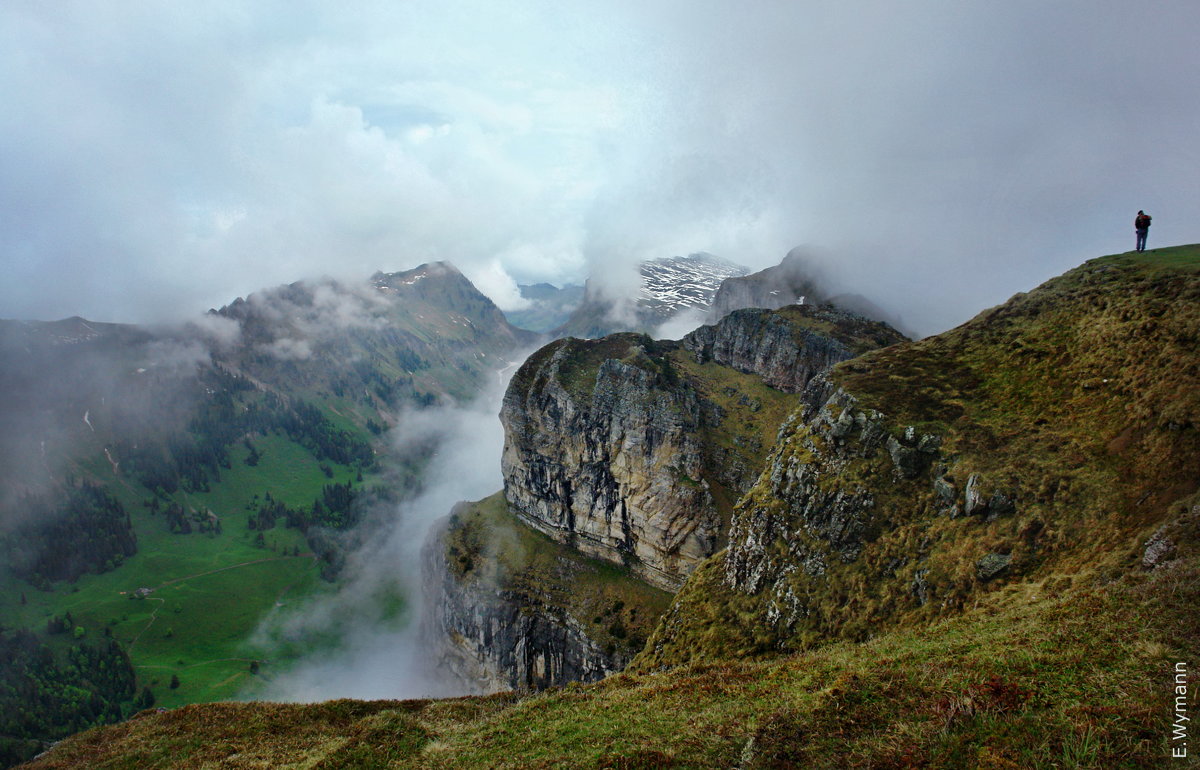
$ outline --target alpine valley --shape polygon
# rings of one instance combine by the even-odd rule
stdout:
[[[6,415],[6,508],[26,514],[6,542],[10,570],[0,600],[14,627],[2,636],[10,658],[38,662],[6,674],[3,725],[13,759],[33,756],[36,719],[64,734],[128,716],[68,737],[31,761],[29,768],[386,767],[1163,767],[1200,658],[1200,245],[1096,258],[949,331],[914,342],[863,298],[830,295],[793,258],[757,275],[700,254],[718,278],[701,286],[658,276],[702,274],[662,260],[643,273],[643,294],[611,300],[591,286],[553,340],[517,329],[448,264],[376,277],[367,285],[297,284],[239,300],[187,329],[149,330],[72,321],[4,325]],[[420,632],[430,668],[471,696],[443,699],[289,704],[221,701],[264,672],[236,644],[256,617],[281,598],[320,590],[319,573],[336,580],[342,539],[372,500],[385,504],[421,486],[420,456],[394,463],[382,439],[402,409],[469,397],[486,378],[535,346],[510,379],[499,415],[506,434],[496,494],[456,505],[423,545]],[[646,334],[685,304],[709,323],[674,341]]]

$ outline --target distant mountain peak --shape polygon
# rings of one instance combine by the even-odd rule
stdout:
[[[640,267],[641,283],[638,304],[656,317],[665,319],[685,309],[707,310],[721,284],[728,278],[749,274],[748,268],[728,260],[706,253],[698,253],[683,257],[659,258],[643,262]]]
[[[640,283],[636,297],[613,297],[589,279],[583,301],[571,318],[556,331],[557,336],[599,337],[611,332],[632,330],[649,331],[679,313],[690,310],[707,311],[719,288],[726,279],[746,275],[749,268],[705,252],[690,255],[658,258],[642,262],[639,268]]]

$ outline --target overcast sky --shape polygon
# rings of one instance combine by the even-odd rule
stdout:
[[[793,246],[804,246],[853,289],[881,301],[923,332],[939,331],[1092,256],[1129,250],[1138,208],[1155,215],[1150,247],[1200,241],[1199,3],[1161,1],[849,2],[454,2],[84,2],[5,0],[0,12],[0,318],[52,319],[77,314],[98,320],[141,322],[186,317],[266,286],[323,274],[353,277],[447,258],[504,305],[511,300],[512,281],[581,281],[594,268],[704,250],[756,268],[775,263]]]

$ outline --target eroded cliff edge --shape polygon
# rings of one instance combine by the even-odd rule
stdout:
[[[670,600],[670,594],[648,585],[623,568],[581,554],[518,522],[500,492],[480,502],[460,504],[426,549],[427,601],[423,632],[429,647],[437,651],[436,665],[474,691],[486,693],[512,689],[538,689],[573,681],[590,682],[623,669],[641,649]]]
[[[743,311],[693,333],[679,343],[657,342],[641,335],[619,334],[596,340],[561,339],[534,354],[519,370],[506,394],[501,416],[507,434],[502,466],[507,500],[525,523],[582,552],[625,565],[655,585],[674,591],[698,563],[723,546],[731,504],[752,482],[786,409],[797,402],[784,394],[798,392],[817,372],[866,350],[904,339],[890,327],[830,309],[795,306],[784,311]]]
[[[829,363],[901,337],[885,326],[827,309],[799,307],[783,312],[765,311],[737,314],[683,342],[658,342],[638,334],[619,334],[596,340],[562,339],[536,352],[513,377],[500,415],[506,430],[503,495],[458,508],[427,556],[426,573],[431,595],[426,624],[443,666],[480,691],[591,681],[623,669],[643,645],[674,592],[695,566],[725,546],[733,502],[752,486],[783,419],[799,402],[799,396],[763,382],[789,365],[798,369],[793,381],[803,382]],[[756,344],[769,348],[769,355],[739,358],[721,351],[751,350]],[[725,346],[714,353],[712,339]]]

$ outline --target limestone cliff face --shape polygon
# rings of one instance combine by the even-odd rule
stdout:
[[[626,652],[606,651],[587,635],[585,627],[567,615],[545,611],[544,607],[526,605],[510,592],[487,589],[478,584],[460,583],[447,576],[434,598],[437,602],[434,631],[438,633],[439,664],[472,693],[491,693],[509,690],[538,690],[575,681],[586,682],[596,681],[624,669],[634,654]]]
[[[554,602],[547,585],[542,597],[507,585],[507,580],[469,578],[448,569],[436,561],[442,554],[436,553],[426,559],[427,603],[424,632],[430,649],[435,651],[436,664],[470,691],[477,693],[538,689],[579,681],[595,681],[624,668],[634,654],[625,648],[605,647],[589,636],[587,628]]]
[[[794,403],[764,411],[764,401],[779,402],[785,393],[797,393],[818,373],[863,351],[903,340],[891,327],[828,308],[796,306],[777,311],[749,310],[735,312],[714,326],[702,327],[678,343],[655,342],[642,335],[623,334],[590,341],[567,339],[553,343],[532,356],[515,376],[506,395],[501,417],[507,433],[502,465],[507,501],[529,525],[584,553],[627,565],[653,584],[674,591],[699,562],[723,547],[732,500],[749,489],[782,419]]]
[[[639,335],[615,335],[596,341],[565,339],[546,347],[523,366],[507,392],[500,417],[507,433],[502,463],[506,499],[526,523],[581,552],[627,565],[654,585],[676,589],[693,565],[716,551],[722,523],[704,475],[700,402],[692,388],[680,387],[677,375],[650,339]]]
[[[733,311],[716,324],[701,327],[685,337],[681,342],[701,362],[711,360],[744,372],[757,373],[768,385],[789,393],[799,393],[814,376],[837,363],[876,347],[882,347],[904,341],[905,337],[888,326],[830,308],[807,305],[794,305],[780,310],[746,309]]]
[[[668,605],[670,596],[694,569],[724,545],[733,501],[752,487],[782,420],[801,400],[765,382],[784,383],[783,369],[792,364],[796,386],[822,367],[896,335],[859,319],[807,308],[785,310],[778,324],[769,310],[734,315],[703,340],[688,344],[655,342],[642,335],[624,334],[593,340],[564,339],[533,354],[513,378],[500,415],[506,431],[503,494],[459,509],[436,541],[426,570],[430,601],[425,624],[441,666],[476,690],[533,688],[601,678],[626,666],[640,650]],[[756,358],[750,354],[756,342],[769,346],[771,354]]]
[[[515,519],[500,493],[480,502],[460,504],[424,550],[423,569],[426,592],[422,631],[426,648],[434,653],[435,665],[473,692],[541,689],[574,681],[595,681],[624,668],[637,653],[669,600],[669,594],[651,587],[624,570],[582,555],[568,547],[551,542]]]
[[[889,434],[885,414],[861,407],[853,396],[820,377],[806,391],[806,406],[781,427],[779,443],[760,479],[759,494],[746,496],[734,520],[724,564],[725,584],[745,594],[766,593],[766,620],[788,628],[812,612],[789,576],[795,573],[820,579],[832,565],[854,563],[868,544],[878,538],[880,525],[876,512],[877,484],[892,486],[923,475],[940,456],[941,437],[907,428],[899,439]],[[921,497],[908,492],[908,497],[917,505]]]

